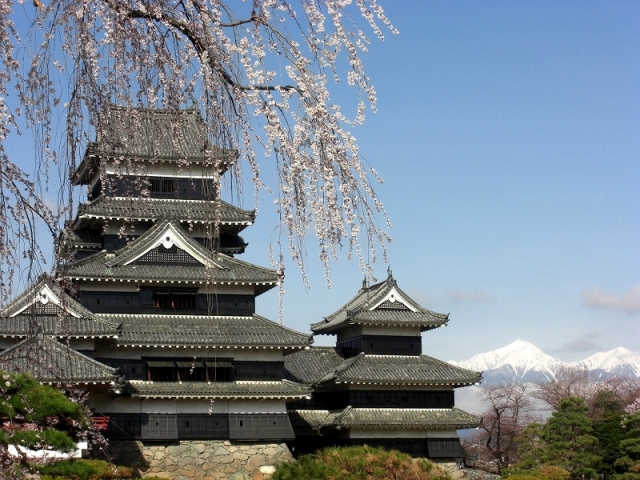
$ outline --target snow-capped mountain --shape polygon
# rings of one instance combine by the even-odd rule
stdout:
[[[633,352],[623,347],[619,347],[607,352],[599,352],[581,361],[569,363],[570,366],[581,368],[585,368],[591,371],[622,375],[636,377],[640,377],[640,352]]]
[[[565,363],[543,352],[531,343],[519,339],[505,347],[489,352],[476,355],[466,361],[449,363],[465,368],[483,372],[484,383],[492,383],[512,381],[519,382],[529,382],[552,379],[558,368],[562,366],[585,368],[596,372],[597,376],[623,375],[640,377],[640,352],[632,352],[624,348],[620,347],[610,351],[598,353],[579,362]]]

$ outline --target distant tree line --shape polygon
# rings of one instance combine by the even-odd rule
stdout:
[[[513,383],[483,386],[480,394],[487,407],[482,414],[482,425],[474,435],[463,443],[467,459],[486,470],[514,480],[539,478],[564,479],[602,478],[618,480],[640,479],[640,378],[618,377],[602,380],[594,378],[589,371],[566,367],[560,370],[552,380],[530,384],[517,384]],[[553,412],[544,422],[539,412],[546,409]]]

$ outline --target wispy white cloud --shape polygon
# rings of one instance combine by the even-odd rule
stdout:
[[[594,289],[583,292],[581,296],[584,303],[591,308],[601,308],[619,311],[629,314],[635,314],[640,312],[640,284],[632,287],[622,295],[618,295],[605,292],[600,289]]]

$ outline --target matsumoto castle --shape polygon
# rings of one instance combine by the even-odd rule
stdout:
[[[89,144],[71,182],[88,187],[88,201],[80,205],[76,216],[59,240],[58,251],[69,259],[53,276],[45,276],[0,310],[0,370],[31,373],[43,383],[68,384],[90,391],[89,405],[111,448],[134,449],[153,466],[149,451],[193,444],[212,449],[224,445],[230,452],[258,445],[276,445],[298,454],[329,445],[370,445],[398,449],[416,456],[447,462],[463,455],[456,429],[477,428],[480,419],[455,407],[453,390],[480,382],[481,373],[463,369],[422,354],[421,333],[447,324],[449,317],[421,307],[401,289],[392,274],[376,285],[354,285],[352,300],[329,311],[312,312],[311,334],[291,330],[255,312],[255,298],[272,290],[280,282],[279,272],[241,260],[247,244],[240,234],[255,221],[255,213],[219,200],[212,181],[235,161],[233,154],[210,144],[198,110],[172,111],[110,107],[100,120],[96,141]],[[313,347],[313,335],[336,335],[335,347]]]

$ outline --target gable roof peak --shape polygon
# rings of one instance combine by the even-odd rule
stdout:
[[[311,325],[312,331],[316,334],[332,334],[352,324],[363,324],[382,326],[389,326],[420,327],[422,331],[433,329],[448,323],[448,315],[437,313],[423,307],[401,290],[392,274],[391,268],[389,266],[387,279],[370,286],[366,286],[366,279],[358,293],[338,310],[326,317],[321,321]]]
[[[174,246],[186,252],[202,264],[206,266],[222,269],[223,267],[214,261],[208,251],[186,233],[177,221],[165,219],[156,223],[153,227],[136,239],[124,247],[119,250],[111,257],[107,255],[106,259],[108,266],[127,265],[132,263],[156,247],[162,246],[167,249]]]

